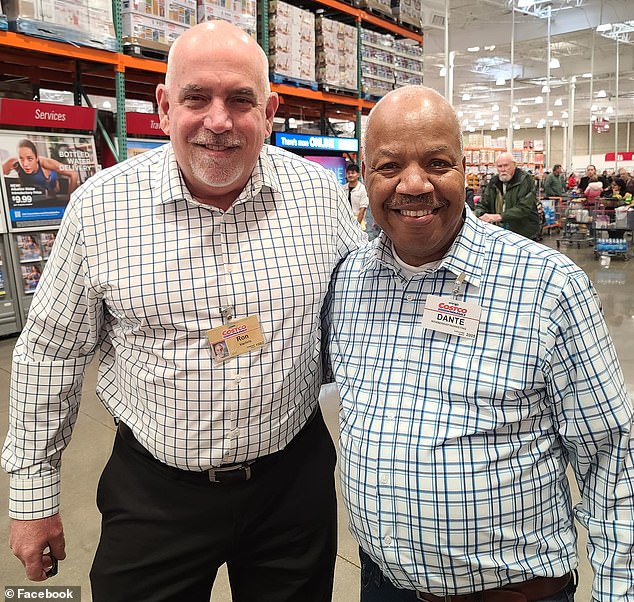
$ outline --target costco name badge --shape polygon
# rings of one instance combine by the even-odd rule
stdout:
[[[481,307],[473,302],[461,301],[444,297],[430,295],[427,299],[423,314],[422,325],[428,329],[457,336],[462,336],[471,339],[475,339],[479,326]]]

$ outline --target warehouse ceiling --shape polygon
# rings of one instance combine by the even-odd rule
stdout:
[[[450,79],[442,73],[453,64],[453,103],[463,121],[464,129],[470,131],[490,130],[497,127],[500,136],[504,136],[510,119],[516,129],[534,128],[548,120],[555,128],[569,124],[572,116],[575,124],[587,124],[591,119],[608,124],[634,122],[634,0],[449,0],[448,45],[444,26],[446,11],[445,0],[425,0],[426,9],[424,20],[425,84],[445,94]],[[446,58],[445,45],[455,53]]]

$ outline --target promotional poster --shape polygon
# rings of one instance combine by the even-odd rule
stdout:
[[[2,182],[9,221],[11,230],[46,228],[59,225],[72,192],[98,170],[97,159],[93,137],[79,134],[63,134],[8,130],[0,130],[0,164],[2,168]]]

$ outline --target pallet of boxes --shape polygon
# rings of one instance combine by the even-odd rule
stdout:
[[[79,44],[104,50],[117,51],[117,42],[114,29],[111,0],[1,0],[2,12],[7,16],[8,28],[13,31],[39,37]]]
[[[126,52],[152,58],[161,58],[166,55],[172,43],[185,31],[197,23],[197,7],[196,0],[123,0],[122,9],[122,38]]]
[[[223,20],[238,26],[250,35],[255,38],[257,30],[257,21],[256,0],[198,0],[198,22],[202,22],[212,20]]]
[[[272,0],[269,4],[269,64],[272,82],[294,85],[306,86],[317,90],[317,84],[315,78],[315,15],[311,12],[277,0]]]
[[[343,93],[353,96],[358,96],[358,82],[357,73],[358,69],[357,52],[357,28],[322,16],[317,16],[315,20],[316,44],[316,78],[320,88],[325,92]]]

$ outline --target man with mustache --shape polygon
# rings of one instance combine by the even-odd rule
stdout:
[[[496,159],[496,166],[498,174],[492,177],[475,209],[475,215],[486,222],[495,224],[532,239],[540,239],[540,218],[537,206],[535,190],[535,182],[532,175],[518,168],[512,154],[507,152],[499,155]]]
[[[311,162],[263,143],[271,132],[279,97],[269,89],[267,57],[254,40],[233,25],[220,21],[203,23],[185,32],[171,47],[165,81],[156,91],[162,127],[171,143],[101,172],[74,193],[32,304],[28,322],[15,347],[9,428],[2,463],[11,476],[11,546],[31,580],[43,581],[66,553],[59,509],[60,461],[77,417],[84,369],[99,351],[98,395],[119,424],[113,452],[100,480],[97,498],[103,529],[91,572],[93,602],[208,602],[218,567],[226,561],[234,602],[326,602],[331,600],[336,545],[335,450],[317,405],[321,379],[319,314],[334,266],[364,239],[335,176]],[[228,347],[219,362],[211,343]]]
[[[633,411],[597,297],[586,274],[566,257],[516,234],[478,220],[464,204],[464,158],[460,124],[451,106],[435,90],[411,85],[388,93],[372,110],[367,123],[363,167],[371,208],[383,231],[373,246],[351,253],[335,272],[323,313],[324,342],[340,394],[340,465],[343,496],[349,513],[351,531],[360,546],[362,602],[572,602],[575,589],[573,574],[577,565],[575,518],[589,531],[589,556],[595,571],[593,600],[630,600],[634,591],[634,466],[631,440]],[[583,498],[573,509],[566,470],[571,463]]]

